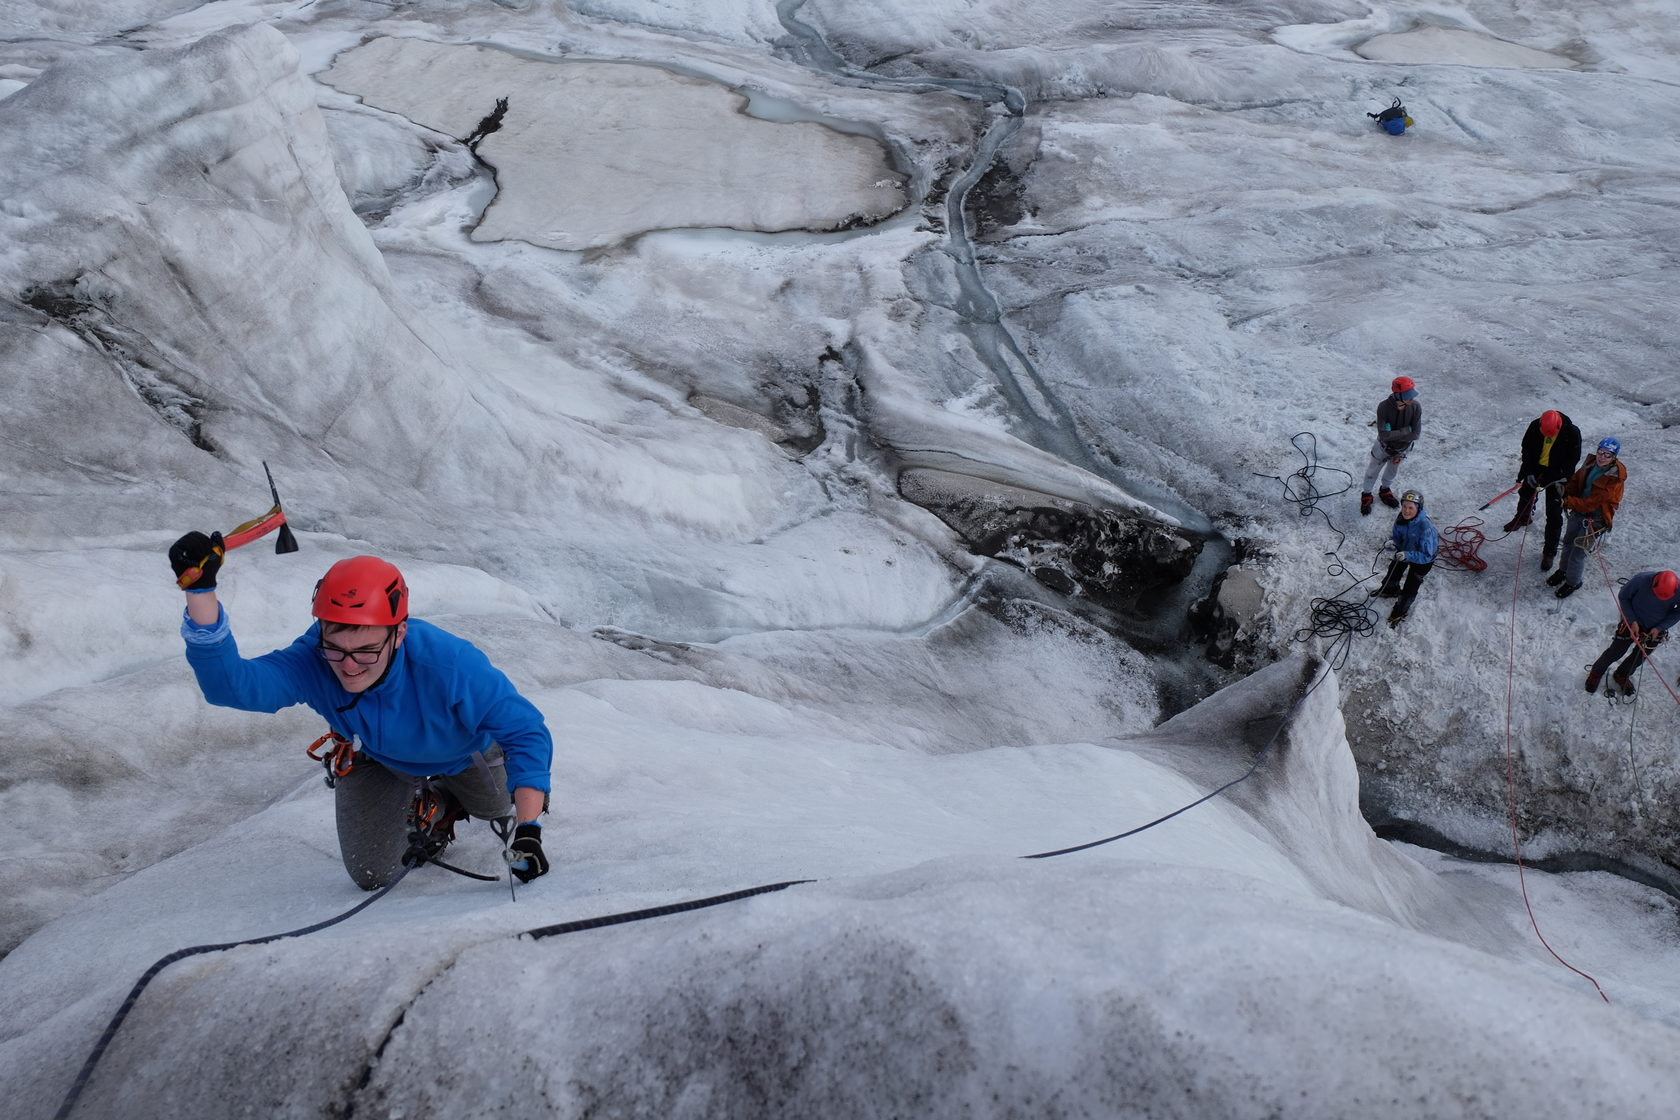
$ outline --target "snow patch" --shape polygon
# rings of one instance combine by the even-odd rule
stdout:
[[[580,250],[611,246],[652,230],[704,227],[766,232],[838,230],[882,221],[907,205],[903,177],[891,168],[879,143],[810,122],[772,123],[745,115],[745,97],[713,82],[642,65],[531,59],[494,49],[387,36],[339,56],[321,80],[449,135],[465,139],[506,99],[506,115],[476,148],[496,168],[500,192],[472,236],[481,242],[515,238],[555,249]]]
[[[1502,40],[1471,30],[1446,27],[1422,27],[1411,30],[1378,35],[1366,40],[1355,48],[1360,56],[1377,61],[1417,64],[1447,64],[1504,68],[1576,69],[1578,64],[1569,58],[1550,52]]]

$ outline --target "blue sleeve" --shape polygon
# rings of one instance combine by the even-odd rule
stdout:
[[[309,673],[319,673],[312,641],[307,633],[289,646],[252,660],[241,658],[224,609],[213,626],[201,627],[187,618],[182,625],[187,661],[193,670],[205,699],[214,705],[252,711],[273,712],[306,700],[310,682]]]
[[[463,660],[463,697],[455,702],[457,715],[463,724],[489,734],[503,749],[509,789],[527,787],[550,792],[553,748],[552,738],[542,714],[482,652],[469,645],[470,652]]]
[[[1628,579],[1617,592],[1621,615],[1624,620],[1637,622],[1634,600],[1637,592],[1650,583],[1641,575]]]

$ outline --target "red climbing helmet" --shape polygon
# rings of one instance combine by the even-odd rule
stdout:
[[[371,556],[358,556],[336,562],[316,584],[311,612],[316,619],[354,626],[395,626],[408,618],[408,591],[405,580],[398,569],[387,561]]]
[[[1393,379],[1391,386],[1391,390],[1395,393],[1404,393],[1414,391],[1416,387],[1413,379],[1407,376],[1402,375]]]
[[[1562,424],[1562,415],[1555,410],[1548,410],[1540,416],[1540,430],[1545,437],[1552,438],[1557,436],[1561,430]]]
[[[1665,570],[1655,574],[1652,584],[1652,589],[1657,598],[1664,600],[1669,600],[1673,598],[1680,587],[1680,577],[1673,570]]]

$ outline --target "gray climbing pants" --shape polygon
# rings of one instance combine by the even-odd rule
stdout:
[[[483,766],[476,761],[455,775],[420,778],[390,770],[359,751],[354,757],[351,772],[337,779],[335,803],[337,830],[343,863],[350,877],[366,891],[388,884],[400,872],[409,841],[411,808],[423,783],[450,795],[470,817],[491,820],[513,816],[502,750],[494,744],[483,754]]]
[[[1381,440],[1376,440],[1372,446],[1362,485],[1362,493],[1373,493],[1380,476],[1382,488],[1391,488],[1399,467],[1392,454],[1385,449]],[[1402,453],[1400,458],[1404,458],[1406,453]]]

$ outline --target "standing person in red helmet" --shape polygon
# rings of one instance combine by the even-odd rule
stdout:
[[[1530,524],[1537,492],[1544,492],[1545,518],[1541,570],[1549,570],[1555,561],[1562,525],[1563,488],[1582,455],[1582,437],[1579,429],[1568,416],[1556,410],[1548,410],[1529,425],[1521,441],[1518,500],[1515,516],[1502,528],[1507,534]]]
[[[1384,504],[1398,509],[1399,503],[1391,488],[1399,466],[1422,431],[1422,410],[1415,382],[1408,376],[1398,376],[1391,382],[1391,394],[1378,404],[1375,424],[1377,433],[1363,481],[1360,511],[1362,515],[1370,515],[1373,505],[1373,488],[1380,480],[1381,486],[1378,495]]]
[[[1626,657],[1611,676],[1615,686],[1629,696],[1634,692],[1632,677],[1639,667],[1641,660],[1666,638],[1667,633],[1680,619],[1680,577],[1672,570],[1639,573],[1627,580],[1618,593],[1620,619],[1611,643],[1590,668],[1585,683],[1587,693],[1596,692],[1606,671],[1637,642],[1639,647]]]
[[[347,744],[334,786],[337,829],[344,866],[354,881],[369,891],[392,881],[404,865],[437,855],[452,836],[453,821],[470,816],[494,822],[508,834],[512,872],[526,882],[548,871],[538,818],[547,806],[553,741],[540,713],[471,642],[409,615],[407,582],[392,564],[366,555],[339,561],[318,582],[311,607],[316,622],[289,646],[251,659],[242,658],[215,589],[224,550],[219,536],[194,532],[181,537],[168,552],[178,581],[196,569],[201,574],[186,586],[186,609],[182,627],[186,655],[207,701],[222,706],[269,713],[300,702],[314,709]]]

